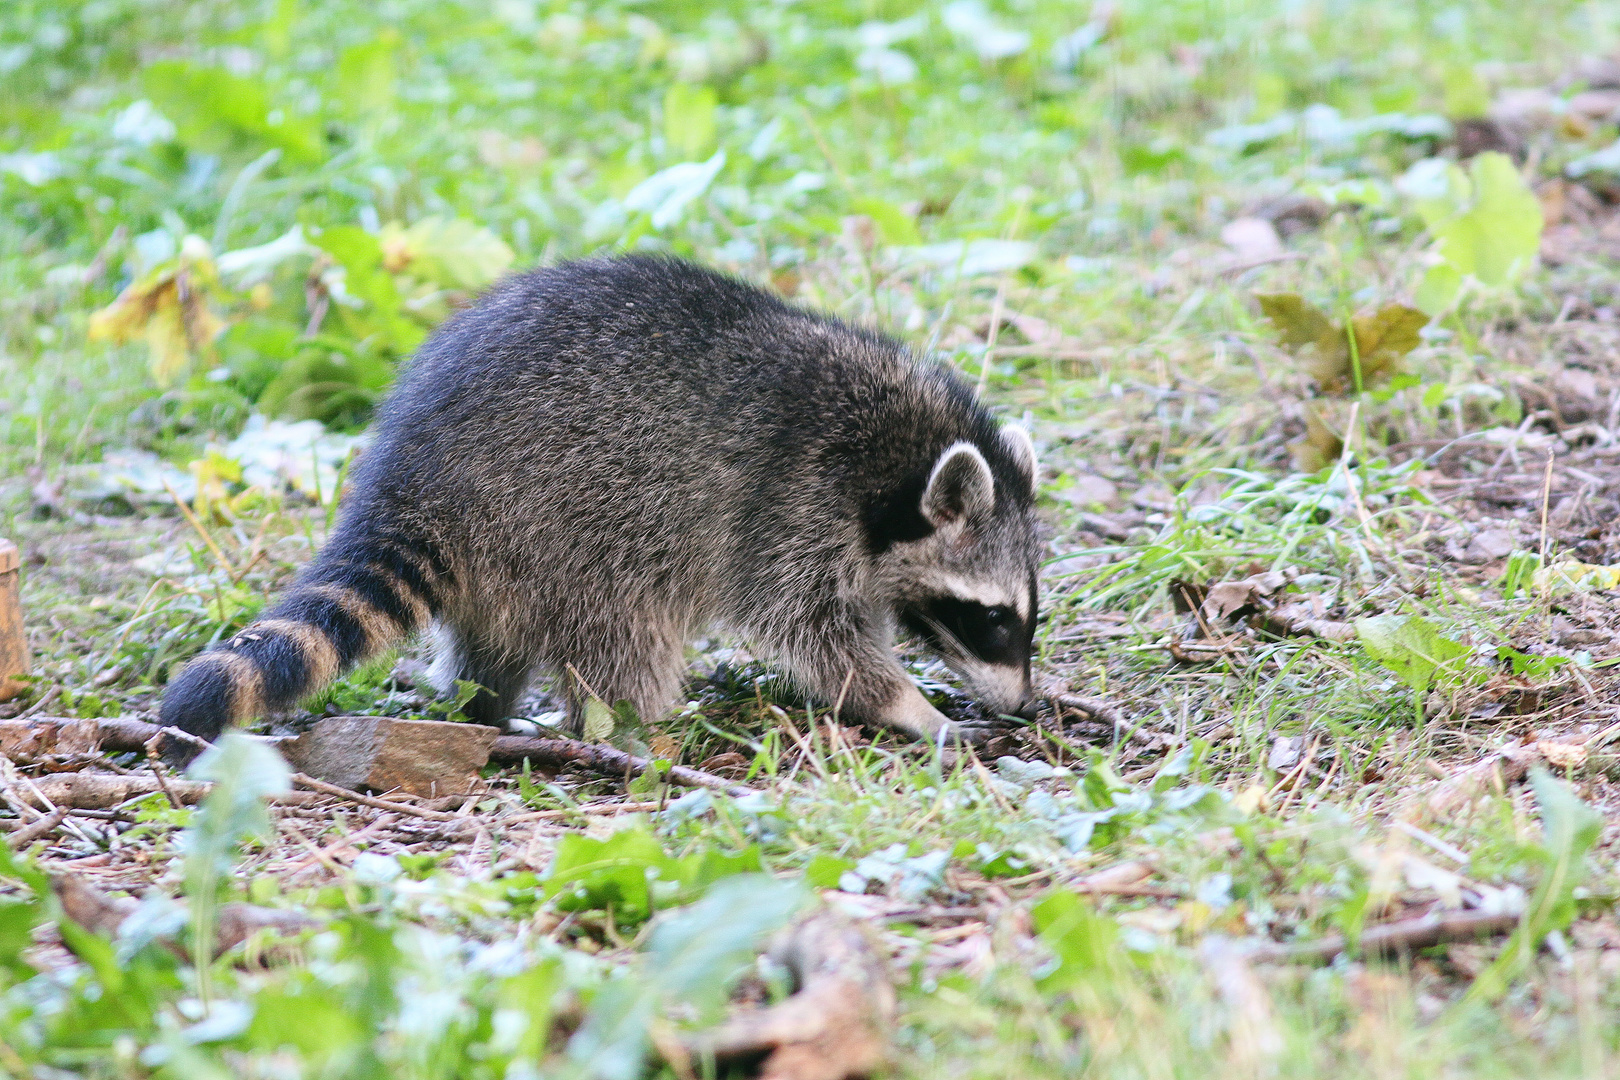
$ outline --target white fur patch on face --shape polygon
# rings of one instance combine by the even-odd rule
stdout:
[[[1011,589],[999,583],[969,580],[958,575],[946,573],[935,577],[930,584],[940,593],[951,596],[956,599],[980,604],[989,607],[1013,607],[1021,617],[1027,619],[1029,602],[1026,590]]]

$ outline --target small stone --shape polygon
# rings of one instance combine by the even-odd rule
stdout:
[[[353,790],[402,791],[427,798],[473,792],[499,730],[492,727],[463,723],[358,716],[323,719],[302,735],[279,745],[283,754],[295,768],[315,778]]]
[[[1477,534],[1470,543],[1466,551],[1468,561],[1483,564],[1507,557],[1517,546],[1514,533],[1505,529],[1487,529]]]
[[[1237,259],[1243,262],[1258,262],[1281,257],[1285,250],[1277,230],[1271,221],[1258,217],[1240,217],[1226,224],[1220,231],[1220,239],[1232,252]]]
[[[1106,478],[1090,474],[1080,473],[1073,476],[1073,482],[1070,486],[1057,490],[1054,494],[1059,498],[1075,506],[1082,507],[1097,505],[1106,506],[1117,505],[1119,498],[1117,486]]]
[[[1271,770],[1280,771],[1293,767],[1300,760],[1302,737],[1278,737],[1269,755],[1267,765]]]

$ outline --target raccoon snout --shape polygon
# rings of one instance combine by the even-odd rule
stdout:
[[[1029,682],[1020,673],[1016,674],[984,664],[975,670],[963,672],[974,696],[987,711],[999,715],[1013,715],[1025,720],[1034,720],[1039,703]]]

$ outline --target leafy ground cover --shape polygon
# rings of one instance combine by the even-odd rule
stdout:
[[[221,782],[201,809],[155,797],[67,822],[0,866],[0,1070],[20,1076],[675,1076],[668,1036],[782,989],[756,947],[807,904],[831,903],[874,929],[901,991],[895,1070],[914,1076],[1607,1076],[1617,1074],[1617,595],[1620,19],[1604,4],[890,4],[204,3],[19,3],[0,15],[1,532],[20,543],[38,681],[12,714],[146,717],[174,665],[244,623],[321,541],[367,412],[425,331],[503,271],[602,249],[660,249],[700,258],[935,352],[1037,433],[1050,546],[1038,656],[1051,710],[975,754],[934,753],[840,724],[725,641],[695,651],[689,705],[673,718],[594,717],[593,735],[758,788],[745,799],[562,770],[492,769],[480,798],[421,806],[450,819],[347,804],[264,806],[280,775],[253,742],[230,742],[202,767]],[[347,678],[283,726],[326,714],[444,715],[415,688],[415,648]],[[223,901],[311,914],[317,927],[194,962]],[[142,899],[114,940],[64,917],[47,872]],[[1448,912],[1494,922],[1496,933],[1378,951],[1378,932]],[[20,826],[30,785],[57,771],[149,768],[133,757],[20,762],[0,777]],[[915,671],[954,709],[948,677],[920,658]],[[541,686],[523,709],[543,722],[553,705]]]

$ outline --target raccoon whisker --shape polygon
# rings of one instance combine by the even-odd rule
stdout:
[[[938,639],[936,643],[940,651],[948,659],[966,660],[970,657],[970,652],[960,638],[936,619],[924,613],[919,613],[918,618],[934,631]]]

